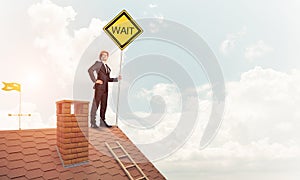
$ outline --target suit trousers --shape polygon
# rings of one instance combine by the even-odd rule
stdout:
[[[97,88],[95,88],[95,92],[92,106],[91,110],[90,119],[91,124],[95,124],[96,122],[96,113],[98,109],[98,108],[100,104],[100,118],[103,120],[105,120],[105,115],[107,107],[108,92],[103,89]]]

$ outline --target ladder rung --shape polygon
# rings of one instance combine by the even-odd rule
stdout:
[[[116,147],[111,147],[111,149],[113,149],[122,148],[119,146],[114,146]]]
[[[137,166],[134,164],[130,165],[129,165],[125,167],[126,169]]]
[[[118,156],[118,158],[122,158],[127,157],[126,153],[125,155]]]
[[[141,180],[146,178],[147,177],[143,176],[137,179],[135,180]]]

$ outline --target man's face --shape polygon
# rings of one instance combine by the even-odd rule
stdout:
[[[107,61],[108,57],[107,53],[102,53],[101,56],[101,60],[103,61]]]

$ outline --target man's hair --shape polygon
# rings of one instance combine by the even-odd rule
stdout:
[[[109,56],[109,52],[104,50],[100,52],[99,57],[101,60],[102,54],[106,53],[107,55],[108,56]]]

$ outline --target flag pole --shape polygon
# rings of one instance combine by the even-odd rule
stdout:
[[[119,106],[119,101],[120,89],[120,85],[121,83],[119,79],[118,82],[118,87],[117,100],[116,115],[116,125],[118,128],[118,120]],[[121,50],[120,58],[119,73],[119,77],[121,74],[121,68],[123,57],[123,50]]]
[[[20,91],[19,94],[20,92],[19,97],[20,97],[19,100],[19,112],[18,117],[19,115],[19,130],[21,130],[21,89]]]

